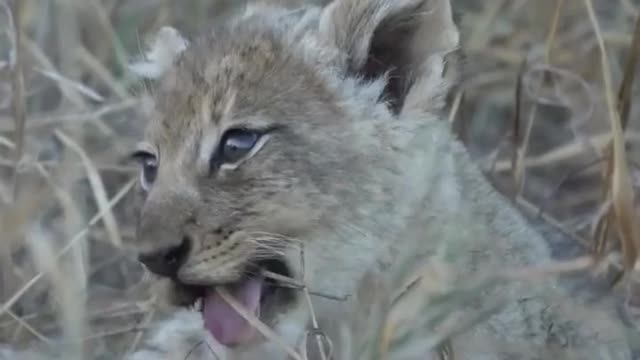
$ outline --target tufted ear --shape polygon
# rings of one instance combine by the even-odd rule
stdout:
[[[189,43],[177,30],[171,27],[162,27],[155,36],[151,45],[145,54],[144,59],[129,65],[129,69],[136,75],[145,79],[157,79],[163,75],[170,67],[178,56],[186,49]]]
[[[435,83],[444,81],[444,63],[446,55],[457,50],[459,43],[459,32],[453,21],[449,0],[335,0],[324,9],[320,23],[320,32],[328,42],[342,51],[345,56],[343,64],[344,70],[348,76],[356,76],[372,80],[386,75],[387,81],[384,98],[395,112],[399,112],[409,99],[418,95],[410,93],[419,90],[422,96],[439,98],[444,88]],[[421,84],[421,89],[413,89],[416,84]],[[434,72],[439,73],[434,79]],[[427,85],[426,79],[432,83]],[[424,88],[430,86],[431,90]]]

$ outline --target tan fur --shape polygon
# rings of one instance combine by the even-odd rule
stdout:
[[[456,279],[463,279],[481,271],[541,263],[550,257],[542,237],[489,185],[442,121],[445,99],[456,79],[458,36],[447,0],[336,0],[324,8],[309,7],[298,11],[270,7],[250,8],[245,15],[215,27],[210,34],[193,40],[159,79],[153,95],[155,100],[144,142],[158,155],[160,165],[157,179],[147,194],[142,194],[136,250],[148,252],[178,245],[186,235],[193,240],[193,248],[177,277],[188,283],[211,284],[236,280],[243,263],[278,253],[284,254],[299,280],[304,275],[299,255],[304,248],[304,273],[308,287],[317,292],[351,296],[345,303],[314,297],[314,309],[337,351],[346,358],[356,358],[344,340],[372,326],[367,320],[356,325],[352,320],[365,310],[364,303],[374,300],[357,296],[364,274],[374,274],[390,291],[399,285],[389,276],[411,257],[428,258],[443,250],[457,270]],[[623,341],[619,330],[606,314],[595,322],[572,318],[551,300],[556,297],[570,301],[553,281],[544,281],[533,284],[508,283],[487,294],[478,294],[478,300],[499,297],[508,303],[496,316],[453,339],[456,359],[510,359],[490,341],[523,344],[536,348],[518,359],[535,359],[557,337],[567,339],[563,346],[594,350],[611,340]],[[257,127],[278,126],[261,150],[237,167],[209,174],[208,159],[224,131],[233,126]],[[300,344],[310,317],[302,297],[291,308],[282,311],[272,325],[292,347]],[[261,343],[249,348],[228,351],[224,359],[286,359],[283,353],[275,344]],[[549,328],[572,320],[571,326]],[[435,287],[447,288],[452,284],[442,283]],[[621,358],[630,358],[625,349]]]

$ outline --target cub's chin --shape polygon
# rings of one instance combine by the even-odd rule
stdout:
[[[287,281],[292,275],[290,268],[284,260],[277,258],[263,260],[246,266],[241,277],[232,282],[211,284],[188,284],[175,279],[171,280],[168,302],[175,306],[179,306],[193,309],[201,314],[205,328],[216,341],[229,348],[234,348],[248,346],[264,340],[261,335],[250,322],[246,320],[246,316],[256,318],[271,328],[275,326],[278,317],[292,307],[297,300],[297,291],[292,283]],[[229,302],[228,297],[233,298]],[[237,311],[238,306],[241,310]]]

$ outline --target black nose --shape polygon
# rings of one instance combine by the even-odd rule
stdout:
[[[152,272],[160,276],[175,277],[180,267],[185,261],[190,249],[190,242],[185,238],[179,246],[165,249],[151,253],[145,254],[140,254],[137,259],[142,263]]]

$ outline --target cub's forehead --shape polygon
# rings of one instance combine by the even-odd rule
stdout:
[[[326,80],[317,70],[317,65],[307,60],[314,57],[307,52],[300,47],[313,36],[313,16],[304,11],[252,12],[228,24],[216,27],[211,33],[193,40],[155,85],[153,91],[154,106],[149,121],[147,140],[165,146],[179,146],[180,142],[211,127],[221,126],[221,122],[240,122],[259,115],[263,121],[289,121],[304,110],[305,105],[320,99],[330,99],[331,95],[326,86]]]

